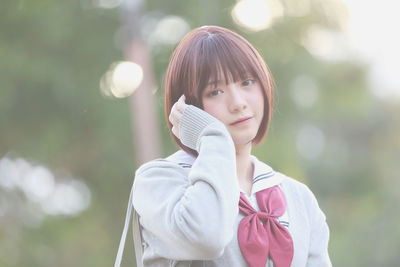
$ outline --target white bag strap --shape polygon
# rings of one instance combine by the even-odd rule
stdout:
[[[133,234],[135,251],[136,257],[137,267],[143,267],[143,260],[142,262],[143,254],[143,244],[139,220],[139,217],[136,211],[134,209],[133,211]]]
[[[120,267],[124,250],[125,243],[130,221],[132,214],[133,209],[133,230],[134,246],[136,257],[137,267],[143,267],[142,257],[143,253],[143,249],[142,240],[139,221],[139,217],[135,210],[134,210],[132,201],[133,195],[133,186],[130,193],[130,195],[127,210],[124,228],[120,242],[116,259],[114,267]]]

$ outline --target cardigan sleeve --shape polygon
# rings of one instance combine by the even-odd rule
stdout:
[[[235,221],[238,212],[239,188],[237,183],[236,174],[235,148],[229,133],[221,122],[205,112],[190,105],[189,110],[184,112],[180,128],[188,140],[183,141],[197,150],[199,154],[188,172],[176,162],[157,160],[145,164],[137,170],[134,183],[133,204],[140,217],[140,222],[144,229],[151,233],[153,238],[147,240],[155,253],[166,258],[180,260],[191,260],[210,259],[218,257],[223,253],[224,247],[232,240]]]
[[[305,187],[309,193],[308,205],[310,213],[310,229],[311,227],[310,238],[309,251],[307,263],[306,267],[332,267],[328,252],[329,230],[328,226],[326,222],[326,216],[320,208],[316,199],[314,195],[308,187]]]

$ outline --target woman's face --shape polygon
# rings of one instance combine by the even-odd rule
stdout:
[[[208,85],[203,92],[202,97],[203,109],[208,113],[215,117],[223,123],[231,135],[236,146],[245,145],[251,142],[257,135],[264,113],[264,100],[261,85],[256,79],[249,75],[248,75],[246,79],[226,84],[223,75],[220,81],[209,81]]]

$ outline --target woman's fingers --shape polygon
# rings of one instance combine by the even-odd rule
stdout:
[[[177,104],[177,108],[179,112],[181,112],[183,115],[183,112],[187,105],[185,102],[185,97],[183,94],[178,100],[176,104]]]
[[[179,134],[178,127],[173,126],[171,130],[172,130],[173,134],[179,138]]]
[[[172,125],[178,125],[182,116],[183,113],[179,112],[176,108],[173,107],[169,116],[169,121],[170,121]]]
[[[185,109],[187,105],[185,102],[185,97],[183,94],[173,106],[172,106],[170,115],[169,116],[169,121],[170,121],[172,125],[172,129],[173,134],[179,138],[179,127],[180,121],[182,117],[184,110]]]

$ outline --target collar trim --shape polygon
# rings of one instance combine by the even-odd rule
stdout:
[[[283,180],[283,176],[278,173],[275,172],[271,167],[264,163],[260,161],[254,156],[252,154],[251,158],[254,165],[254,169],[253,182],[252,191],[251,193],[253,194],[257,192],[280,184]]]

